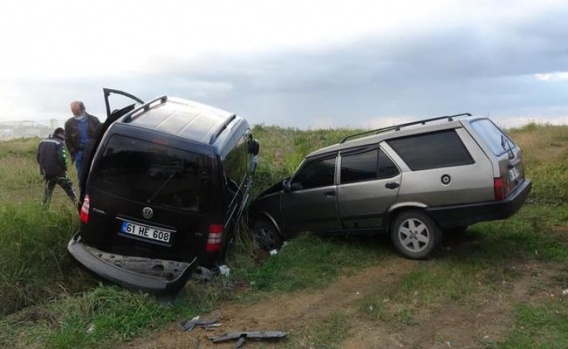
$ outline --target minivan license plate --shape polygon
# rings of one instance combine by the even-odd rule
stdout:
[[[122,233],[128,234],[144,238],[158,241],[167,243],[171,240],[172,231],[150,226],[142,225],[135,223],[127,221],[122,221],[121,230]]]

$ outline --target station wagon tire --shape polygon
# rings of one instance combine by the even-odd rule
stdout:
[[[253,237],[255,242],[262,250],[269,251],[276,249],[279,249],[282,245],[282,239],[276,227],[270,222],[263,220],[256,222],[253,227]]]
[[[422,211],[418,210],[409,210],[403,212],[398,215],[391,226],[391,238],[396,249],[404,256],[411,259],[425,259],[429,257],[438,246],[442,239],[442,230],[432,218]]]

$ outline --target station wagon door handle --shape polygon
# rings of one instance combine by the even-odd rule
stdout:
[[[398,188],[401,185],[397,182],[389,182],[385,184],[385,188],[392,189]]]
[[[335,191],[328,191],[323,193],[326,198],[330,198],[335,197],[336,194]]]

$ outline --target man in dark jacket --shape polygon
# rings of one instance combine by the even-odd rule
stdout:
[[[87,113],[85,106],[82,101],[73,101],[70,106],[73,116],[66,121],[65,126],[65,132],[67,137],[66,141],[66,145],[71,157],[72,162],[75,164],[77,172],[77,176],[80,182],[82,178],[82,166],[84,150],[89,141],[95,137],[97,129],[100,123],[99,119],[96,117]]]
[[[45,186],[44,195],[41,204],[45,207],[49,206],[50,200],[56,184],[58,184],[66,193],[76,206],[77,200],[71,180],[67,177],[67,151],[64,144],[65,138],[65,131],[61,128],[57,128],[51,136],[40,141],[37,154],[37,161],[40,167],[40,171],[45,181]]]

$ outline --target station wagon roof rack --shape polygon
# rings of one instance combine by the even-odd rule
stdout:
[[[225,130],[230,123],[236,118],[236,114],[233,114],[227,118],[219,127],[213,134],[210,139],[209,144],[213,144],[217,139],[221,133]]]
[[[158,105],[163,104],[167,101],[168,97],[166,96],[162,96],[154,99],[133,110],[133,111],[128,114],[127,114],[123,120],[124,122],[128,122],[132,121],[132,119],[137,117],[141,115],[141,114]]]
[[[343,143],[351,139],[361,136],[371,134],[378,134],[384,132],[394,130],[399,132],[401,128],[413,125],[421,124],[423,125],[428,122],[445,119],[449,121],[453,121],[453,118],[463,116],[473,116],[469,113],[463,113],[459,114],[444,116],[435,117],[427,119],[406,123],[391,126],[363,132],[347,136],[338,143]]]

